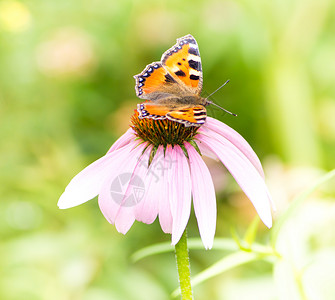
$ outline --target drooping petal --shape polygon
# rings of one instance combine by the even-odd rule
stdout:
[[[198,133],[203,133],[211,137],[213,133],[219,134],[220,135],[229,141],[245,155],[255,167],[264,179],[264,172],[262,166],[258,157],[253,150],[246,140],[238,133],[230,127],[223,123],[211,117],[207,117],[206,122],[199,130]]]
[[[126,234],[129,230],[135,221],[134,210],[133,208],[127,208],[121,207],[123,208],[120,208],[118,216],[116,220],[115,221],[115,227],[119,233]]]
[[[205,156],[212,159],[216,161],[219,161],[219,159],[211,149],[207,147],[207,146],[203,144],[198,140],[197,143],[198,146],[202,156]]]
[[[204,134],[197,135],[197,139],[211,149],[216,154],[232,175],[253,204],[257,212],[265,225],[270,228],[272,226],[272,222],[269,193],[263,178],[255,167],[244,154],[231,143],[221,136],[221,139],[218,135],[214,137],[214,133],[208,136]]]
[[[159,200],[159,221],[163,232],[172,234],[172,226],[173,222],[170,204],[170,200],[171,194],[170,196],[171,180],[172,174],[169,161],[164,154],[163,148],[160,148],[161,152],[159,154],[157,150],[156,155],[160,154],[161,156],[160,164],[158,168],[162,173],[162,177],[163,179],[160,183],[161,188],[158,196]],[[171,147],[169,144],[166,148],[167,149]]]
[[[119,139],[114,142],[114,143],[108,151],[107,154],[112,152],[123,147],[124,146],[128,144],[132,141],[133,141],[135,137],[135,133],[133,129],[131,128],[129,128]]]
[[[185,229],[188,222],[190,216],[191,206],[191,182],[189,166],[187,159],[180,146],[175,145],[173,149],[167,149],[166,155],[166,159],[171,155],[171,164],[170,166],[172,171],[171,174],[172,175],[170,189],[170,199],[171,211],[173,220],[172,229],[172,245],[175,245],[180,239]]]
[[[81,204],[97,196],[105,179],[109,173],[115,171],[115,166],[119,161],[123,161],[127,159],[131,150],[138,144],[133,142],[123,148],[115,151],[112,153],[107,154],[99,159],[88,166],[74,177],[68,185],[58,201],[59,208],[64,209],[76,206]]]
[[[206,140],[206,135],[200,134],[199,133],[198,137],[200,140],[198,139],[197,144],[202,154],[208,157],[211,157],[215,159],[216,160],[218,159],[217,155],[209,148],[207,144],[206,144],[201,141],[203,136],[204,136]],[[271,204],[272,209],[275,211],[276,209],[275,205],[268,190],[267,188],[267,190],[268,198]],[[235,148],[233,144],[230,144],[232,148],[236,150],[236,152],[240,153],[242,159],[247,159],[247,157],[236,148]],[[219,137],[219,141],[222,138],[224,137]],[[230,143],[227,139],[226,141],[229,143]],[[262,178],[264,179],[263,176]]]
[[[128,183],[124,193],[121,206],[116,216],[115,225],[118,231],[124,234],[128,231],[131,226],[136,218],[136,212],[141,204],[145,195],[145,193],[148,188],[148,183],[145,179],[145,176],[148,170],[147,166],[148,164],[148,158],[150,154],[152,147],[150,144],[147,148],[145,143],[141,147],[140,145],[138,151],[141,150],[141,152],[138,152],[137,161],[132,173],[131,177]]]
[[[202,241],[206,249],[212,248],[216,226],[216,200],[214,187],[212,179],[208,169],[201,157],[195,149],[188,143],[184,143],[189,156],[190,169],[191,173],[192,189],[194,208]]]
[[[142,153],[146,145],[147,144],[140,144],[130,152],[124,160],[119,160],[115,170],[110,172],[109,176],[106,177],[99,193],[99,205],[102,212],[105,217],[111,224],[115,224],[117,230],[124,234],[129,230],[135,219],[135,215],[134,211],[136,206],[138,203],[138,197],[137,192],[141,190],[145,190],[145,183],[135,173],[136,168],[141,162]]]
[[[136,220],[140,221],[147,224],[151,224],[156,218],[158,214],[159,200],[161,196],[162,190],[162,185],[164,178],[164,174],[160,168],[161,163],[164,158],[163,147],[160,145],[149,167],[148,166],[148,161],[150,154],[147,150],[147,159],[143,162],[142,167],[146,173],[143,175],[146,186],[145,194],[140,204],[136,207],[135,214]]]

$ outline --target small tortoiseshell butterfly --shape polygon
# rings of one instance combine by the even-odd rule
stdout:
[[[207,114],[205,106],[213,102],[200,96],[203,84],[203,76],[200,55],[197,43],[193,36],[189,34],[181,38],[177,39],[177,43],[163,54],[160,62],[155,62],[148,65],[145,68],[140,74],[134,76],[136,82],[135,89],[138,97],[150,101],[138,105],[137,109],[139,114],[139,118],[150,118],[156,120],[167,119],[181,123],[187,127],[192,126],[200,126],[205,123]]]

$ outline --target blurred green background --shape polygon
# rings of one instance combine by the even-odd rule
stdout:
[[[212,107],[208,113],[240,132],[252,146],[263,162],[267,182],[277,206],[275,220],[292,205],[293,199],[335,166],[334,148],[335,144],[335,2],[330,0],[238,1],[200,0],[178,1],[48,0],[29,0],[25,1],[0,1],[0,156],[0,235],[0,299],[82,299],[86,300],[129,299],[168,299],[178,284],[173,252],[151,256],[134,263],[130,257],[138,249],[162,241],[170,241],[170,237],[162,232],[157,221],[150,226],[136,222],[126,236],[121,235],[103,217],[95,199],[75,208],[61,211],[57,206],[58,199],[71,178],[87,165],[106,153],[109,147],[129,127],[129,118],[139,101],[135,96],[133,75],[140,73],[147,64],[160,59],[162,53],[174,44],[177,38],[190,33],[197,39],[200,48],[204,74],[204,95],[210,93],[229,78],[231,82],[212,97],[217,103],[239,115],[236,119]],[[335,213],[333,179],[309,197],[281,227],[276,248],[282,258],[275,263],[258,261],[229,270],[195,287],[195,299],[335,299],[335,265]],[[217,188],[218,220],[216,237],[231,237],[231,227],[242,237],[255,216],[253,207],[221,165],[208,161]],[[190,250],[191,268],[195,275],[226,255],[225,251]],[[272,232],[260,223],[256,240],[266,245]],[[189,223],[189,236],[199,237],[194,215]]]

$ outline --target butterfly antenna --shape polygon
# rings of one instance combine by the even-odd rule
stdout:
[[[225,109],[213,102],[209,100],[206,101],[208,102],[206,103],[211,104],[230,114],[234,116],[237,116],[237,114],[231,112]]]
[[[230,114],[234,116],[237,116],[237,114],[235,114],[225,109],[213,102],[213,101],[207,99],[210,97],[224,86],[230,81],[228,80],[218,88],[208,96],[206,98],[206,103],[211,104]]]
[[[208,96],[205,98],[207,99],[217,92],[219,90],[229,82],[229,80],[228,80],[218,88]]]

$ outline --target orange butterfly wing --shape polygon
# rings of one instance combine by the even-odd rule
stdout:
[[[142,103],[137,105],[137,110],[139,114],[139,118],[151,118],[155,120],[159,120],[166,119],[166,114],[172,110],[168,107],[163,105],[159,105],[154,103]]]
[[[161,60],[162,64],[169,73],[176,79],[181,81],[184,85],[188,87],[189,92],[200,95],[202,89],[203,79],[201,60],[198,46],[196,41],[193,36],[189,34],[181,38],[177,39],[177,43],[163,54]]]
[[[147,65],[145,69],[139,74],[134,76],[136,83],[135,88],[137,96],[140,98],[153,101],[158,99],[167,97],[171,95],[171,85],[177,85],[177,83],[163,66],[160,62],[154,62],[154,63]]]
[[[205,123],[207,114],[206,113],[206,109],[203,105],[191,106],[187,106],[179,107],[175,109],[172,109],[166,106],[153,103],[143,103],[138,105],[137,109],[139,113],[139,118],[150,118],[156,120],[169,119],[169,120],[178,122],[183,124],[187,127],[192,126],[200,126]]]
[[[205,107],[201,105],[196,105],[198,106],[186,107],[181,107],[176,110],[171,111],[165,115],[167,118],[172,121],[176,121],[183,124],[187,127],[192,126],[200,126],[205,123],[207,114],[206,112],[206,108]]]
[[[163,54],[160,62],[155,62],[146,66],[146,68],[139,74],[134,76],[136,83],[135,88],[137,96],[140,98],[154,101],[174,95],[181,97],[187,94],[195,94],[200,95],[202,88],[202,71],[200,55],[196,40],[190,35],[177,39],[177,43]]]

